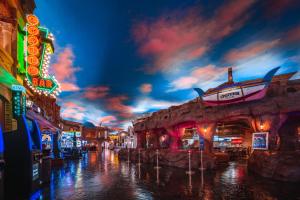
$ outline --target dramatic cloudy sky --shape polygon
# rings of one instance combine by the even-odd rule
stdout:
[[[216,86],[226,80],[227,67],[231,65],[234,69],[234,79],[238,81],[261,77],[270,69],[277,66],[283,66],[278,73],[285,73],[295,71],[300,71],[300,5],[298,0],[238,0],[234,1],[208,0],[133,0],[129,1],[121,0],[36,0],[37,8],[35,13],[40,19],[42,25],[48,27],[53,33],[55,37],[55,52],[50,70],[61,84],[63,91],[59,98],[59,103],[62,107],[62,117],[80,122],[89,121],[94,123],[121,127],[130,124],[130,120],[142,114],[185,102],[197,97],[191,88],[196,86],[206,89]]]

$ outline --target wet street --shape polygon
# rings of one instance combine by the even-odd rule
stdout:
[[[246,165],[241,163],[230,163],[230,165],[214,172],[201,174],[199,171],[189,177],[184,170],[174,168],[164,167],[160,168],[159,173],[153,166],[145,165],[139,166],[135,164],[129,164],[126,162],[120,162],[116,154],[111,151],[107,151],[100,155],[94,152],[86,155],[80,160],[70,161],[65,162],[64,168],[53,170],[51,184],[40,191],[39,199],[66,199],[70,200],[83,199],[123,200],[140,199],[140,200],[161,199],[169,200],[174,199],[278,199],[282,199],[286,200],[295,199],[300,199],[300,194],[299,185],[295,184],[287,184],[266,180],[247,173]]]

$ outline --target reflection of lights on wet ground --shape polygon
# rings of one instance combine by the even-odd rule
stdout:
[[[160,170],[159,178],[160,184],[156,184],[156,173],[152,165],[143,164],[140,168],[132,162],[129,166],[126,161],[116,162],[117,156],[113,151],[106,153],[104,159],[104,151],[102,160],[101,155],[97,152],[91,152],[87,155],[88,161],[86,165],[86,159],[65,161],[65,167],[52,171],[51,184],[47,189],[43,189],[43,199],[68,199],[72,200],[89,199],[98,199],[102,200],[107,199],[140,199],[144,200],[153,199],[189,199],[194,200],[202,199],[206,200],[217,199],[252,199],[251,193],[253,188],[259,188],[261,193],[265,195],[264,197],[275,197],[279,199],[291,199],[278,196],[273,194],[275,184],[263,187],[255,181],[247,176],[246,166],[240,163],[232,163],[228,166],[215,171],[215,173],[204,173],[204,185],[201,184],[201,174],[197,172],[192,176],[192,188],[188,188],[188,178],[183,170],[164,167]],[[284,194],[291,194],[300,196],[299,192],[296,191],[292,192],[288,191]],[[272,190],[265,189],[270,187]]]
[[[234,162],[235,163],[230,163],[230,164],[227,169],[223,173],[221,176],[221,178],[224,182],[232,184],[238,184],[245,176],[245,169],[239,166],[236,166],[239,164]]]
[[[97,160],[97,154],[95,153],[89,155],[89,160],[90,164],[96,164]]]

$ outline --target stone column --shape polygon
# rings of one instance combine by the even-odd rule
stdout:
[[[297,117],[290,117],[286,120],[285,121],[279,129],[278,131],[280,138],[280,146],[279,151],[296,151],[296,150],[298,146],[298,134],[297,130],[300,125],[300,118],[299,116]]]
[[[145,148],[146,140],[146,134],[143,130],[142,132],[138,132],[136,133],[137,135],[137,148]]]
[[[179,149],[181,144],[180,139],[180,135],[179,128],[175,127],[170,127],[172,128],[164,128],[166,129],[168,134],[170,138],[170,146],[169,148],[173,150],[175,150]]]

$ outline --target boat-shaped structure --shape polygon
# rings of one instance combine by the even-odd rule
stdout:
[[[247,81],[234,83],[232,76],[232,68],[229,68],[228,73],[228,81],[215,88],[209,90],[205,92],[199,88],[194,88],[198,93],[200,97],[206,105],[215,106],[219,105],[223,105],[241,102],[255,100],[263,98],[266,94],[267,89],[273,77],[280,67],[276,67],[268,72],[262,79],[258,79],[253,81]]]

